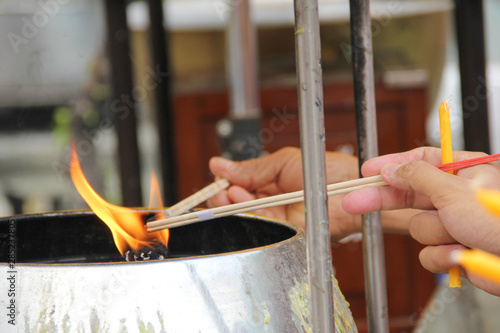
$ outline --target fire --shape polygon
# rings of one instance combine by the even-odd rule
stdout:
[[[163,207],[163,203],[162,201],[161,194],[158,181],[155,173],[152,170],[151,175],[150,196],[149,210],[156,207],[159,208]],[[158,219],[164,219],[168,216],[162,211],[158,213],[157,212],[156,217]],[[164,229],[167,231],[167,241],[168,239],[168,229]]]
[[[168,229],[155,232],[147,233],[143,220],[144,213],[136,211],[132,209],[111,204],[106,201],[97,194],[92,188],[85,177],[79,163],[77,153],[73,145],[70,166],[70,172],[73,182],[79,193],[90,207],[101,220],[107,224],[111,231],[116,245],[121,254],[124,255],[127,250],[137,251],[143,247],[150,245],[156,241],[162,242],[166,245],[168,244],[169,234]],[[158,196],[155,198],[151,197],[152,203],[155,199],[157,204],[161,204],[161,199],[159,193],[158,185],[153,186],[153,179],[151,193],[155,192]]]

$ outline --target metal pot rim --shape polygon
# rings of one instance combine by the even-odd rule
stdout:
[[[100,265],[110,265],[151,264],[156,264],[164,262],[170,262],[192,260],[199,260],[230,255],[242,255],[242,254],[265,250],[282,246],[291,243],[304,236],[304,230],[301,228],[289,222],[272,217],[249,213],[241,213],[233,215],[249,219],[253,219],[265,222],[281,225],[291,229],[295,231],[295,235],[284,240],[267,245],[246,249],[221,253],[182,257],[178,258],[169,258],[160,260],[137,261],[86,263],[16,263],[16,267],[47,267],[45,266],[56,267],[81,266],[86,267]],[[96,215],[92,210],[66,210],[41,213],[25,214],[19,214],[6,217],[0,218],[0,222],[13,219],[20,220],[41,217],[55,217],[79,215]],[[141,207],[134,207],[133,210],[148,212],[158,212],[162,209],[149,209]],[[211,223],[209,221],[200,223]],[[0,264],[7,264],[1,261]]]

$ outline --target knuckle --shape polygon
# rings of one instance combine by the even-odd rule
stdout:
[[[236,176],[242,173],[243,169],[243,167],[242,162],[239,162],[237,161],[228,166],[227,170],[226,170],[228,174],[232,176]],[[251,163],[251,160],[247,162]]]
[[[418,170],[426,163],[420,160],[413,160],[408,163],[401,166],[398,170],[403,177],[408,178],[413,177]]]

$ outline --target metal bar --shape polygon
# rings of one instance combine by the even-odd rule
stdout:
[[[260,116],[260,104],[257,75],[257,57],[254,27],[250,17],[250,11],[249,0],[240,0],[237,5],[233,7],[229,14],[226,35],[227,65],[230,94],[230,112],[232,117],[236,119],[247,118],[254,118]]]
[[[226,52],[227,78],[229,87],[230,105],[229,117],[219,121],[216,128],[222,150],[225,157],[235,160],[243,160],[258,157],[262,150],[259,134],[260,128],[260,102],[258,84],[257,56],[254,26],[251,20],[249,0],[239,0],[237,4],[229,10],[228,22],[226,30]]]
[[[115,116],[114,120],[116,128],[118,140],[118,152],[122,199],[123,206],[142,206],[142,197],[140,172],[136,122],[136,103],[132,92],[133,88],[133,83],[132,68],[130,56],[130,51],[129,32],[127,24],[126,9],[126,2],[122,0],[105,0],[106,11],[108,40],[109,46],[109,53],[112,75],[113,101],[111,104],[111,111]]]
[[[357,133],[359,165],[368,159],[378,155],[376,112],[375,102],[374,79],[371,26],[369,4],[369,0],[350,0],[352,52]],[[380,212],[363,215],[362,219],[363,247],[365,274],[365,282],[368,324],[369,332],[388,332],[388,314],[384,251]]]
[[[461,82],[461,97],[463,113],[464,136],[465,150],[476,151],[480,151],[490,153],[490,148],[488,118],[487,87],[486,76],[485,53],[483,9],[483,0],[455,0],[455,20],[457,36]]]
[[[173,111],[172,90],[171,78],[169,68],[170,57],[169,56],[169,46],[168,33],[165,29],[164,25],[164,21],[162,0],[148,0],[150,23],[149,29],[151,58],[153,66],[152,70],[155,72],[155,82],[151,86],[154,102],[154,112],[156,115],[156,123],[158,127],[159,145],[159,153],[164,204],[169,206],[178,201],[178,195],[176,165],[175,160]]]
[[[333,274],[329,228],[326,182],[325,149],[325,134],[323,100],[321,60],[318,9],[317,0],[295,0],[295,33],[300,121],[300,132],[302,152],[302,161],[304,176],[304,187],[306,226],[307,261],[311,299],[310,304],[312,332],[335,332],[332,278]]]

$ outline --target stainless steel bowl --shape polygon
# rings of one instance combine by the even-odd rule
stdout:
[[[114,245],[110,233],[106,226],[91,212],[63,212],[46,214],[18,216],[0,219],[0,236],[14,241],[0,242],[0,260],[3,272],[0,281],[2,295],[0,307],[9,315],[9,304],[15,304],[15,316],[2,316],[0,323],[1,332],[155,332],[309,332],[308,291],[304,235],[301,230],[289,224],[277,220],[245,214],[179,228],[172,229],[169,250],[171,258],[159,261],[124,262]],[[339,288],[335,286],[336,332],[357,332],[350,312]],[[13,243],[16,248],[16,263],[9,267],[8,258]],[[7,290],[13,287],[15,296],[6,298]],[[11,317],[15,319],[15,327],[9,323]]]

